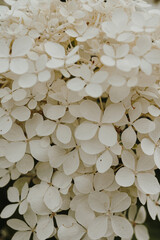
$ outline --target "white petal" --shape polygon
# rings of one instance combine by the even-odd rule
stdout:
[[[130,107],[128,114],[129,112],[129,118],[131,122],[135,121],[140,116],[142,112],[142,107],[141,103],[137,102],[135,102],[132,107],[131,109]]]
[[[48,118],[52,120],[56,120],[64,116],[66,109],[66,107],[61,105],[56,105],[46,104],[43,109],[44,115]]]
[[[147,194],[155,194],[159,193],[160,189],[160,188],[157,178],[153,175],[149,173],[138,173],[137,178],[138,183],[141,189]]]
[[[6,40],[2,38],[1,40],[0,38],[0,57],[2,58],[10,56],[9,55],[9,50],[10,52],[9,46],[6,42]]]
[[[85,232],[84,228],[77,223],[73,223],[69,226],[67,226],[63,225],[59,227],[58,234],[58,239],[61,240],[80,240],[84,234]]]
[[[110,203],[110,200],[108,194],[104,192],[92,192],[91,194],[90,192],[88,199],[88,203],[91,209],[96,212],[101,213],[106,213],[108,211]]]
[[[160,147],[157,147],[155,150],[154,156],[154,160],[157,167],[160,169]]]
[[[30,207],[24,215],[24,218],[26,222],[27,224],[28,222],[28,225],[32,228],[34,228],[37,223],[37,217],[35,213],[31,210],[31,209]]]
[[[88,140],[92,139],[95,135],[98,129],[98,125],[96,124],[94,124],[90,122],[85,121],[85,122],[82,123],[76,128],[75,133],[75,137],[80,140]]]
[[[24,156],[26,149],[26,143],[24,142],[12,142],[8,144],[6,150],[5,156],[9,162],[10,162],[14,163],[20,161]]]
[[[153,169],[155,165],[154,161],[153,156],[149,156],[145,154],[141,154],[138,161],[137,162],[137,171],[147,171]]]
[[[51,181],[52,173],[53,175],[53,170],[49,163],[40,163],[40,162],[36,165],[36,169],[37,177],[41,180],[46,182],[50,182]]]
[[[19,106],[21,107],[16,107],[11,113],[12,116],[19,121],[23,122],[24,121],[28,120],[30,116],[31,112],[30,111],[27,107],[23,106]]]
[[[51,60],[47,62],[46,66],[51,69],[55,69],[60,68],[64,66],[64,60],[60,59],[52,58]]]
[[[85,88],[85,90],[89,97],[90,96],[94,98],[97,98],[101,96],[103,92],[101,85],[92,83],[88,84]]]
[[[105,44],[103,46],[103,50],[105,54],[106,55],[112,58],[116,57],[115,56],[115,52],[113,47],[109,45]]]
[[[90,208],[87,202],[88,201],[83,201],[85,202],[81,202],[80,206],[79,204],[78,207],[76,209],[75,213],[75,217],[78,222],[79,223],[86,228],[87,228],[91,221],[95,218],[95,214],[94,213]],[[85,219],[84,217],[85,214]]]
[[[72,134],[71,130],[67,125],[59,124],[57,129],[56,132],[56,136],[58,140],[64,144],[66,144],[70,142],[71,140]]]
[[[29,142],[29,143],[31,154],[35,159],[39,161],[46,162],[48,161],[48,147],[42,145],[42,144],[41,140],[33,140]]]
[[[127,32],[125,33],[126,32],[122,33],[117,37],[117,41],[122,42],[124,42],[129,43],[134,41],[135,37],[136,36],[132,33]]]
[[[129,186],[133,185],[133,184],[135,180],[135,176],[132,170],[131,170],[126,167],[122,167],[116,174],[115,178],[117,183],[121,186],[125,187],[129,187]]]
[[[116,58],[121,58],[127,55],[129,51],[129,45],[127,44],[123,44],[121,45],[116,48]]]
[[[38,221],[36,228],[36,230],[37,236],[39,240],[43,240],[49,238],[53,232],[54,230],[54,228],[53,219],[48,216],[41,216],[39,220]]]
[[[146,118],[140,118],[142,119],[137,119],[139,120],[135,121],[133,125],[138,132],[144,134],[148,133],[154,130],[155,128],[155,123],[152,121]]]
[[[77,170],[79,166],[79,158],[77,150],[76,149],[66,155],[64,159],[65,159],[64,163],[63,164],[63,168],[66,175],[70,175],[77,171]]]
[[[9,201],[12,202],[19,202],[19,192],[17,188],[15,187],[9,187],[9,189],[7,191],[7,196]]]
[[[0,73],[4,73],[8,71],[9,69],[9,59],[2,59],[4,58],[0,59]]]
[[[59,147],[55,145],[53,146],[49,149],[48,148],[48,153],[50,165],[54,168],[58,168],[64,161],[64,157],[65,153],[66,153],[64,149]]]
[[[160,109],[153,105],[151,105],[148,107],[148,111],[152,116],[157,117],[160,115]]]
[[[52,184],[56,187],[61,189],[68,188],[66,187],[70,186],[71,180],[72,182],[72,177],[66,175],[62,172],[58,171],[54,173],[52,180]]]
[[[130,92],[130,88],[125,85],[124,85],[120,87],[111,86],[110,90],[109,91],[110,100],[114,103],[117,103],[121,101],[126,98],[129,94]]]
[[[133,230],[132,226],[128,220],[122,217],[116,216],[112,216],[111,219],[112,227],[116,235],[117,235],[122,238],[128,239],[128,238],[130,239],[131,238],[133,234]]]
[[[100,142],[97,138],[94,138],[88,141],[82,141],[81,143],[81,147],[84,152],[91,155],[96,154],[98,154],[105,150],[105,146],[102,144]]]
[[[51,135],[54,131],[56,127],[56,123],[52,121],[48,120],[46,120],[41,123],[43,124],[39,124],[36,129],[37,135],[40,136],[47,136]]]
[[[109,169],[108,171],[102,174],[100,173],[96,173],[94,179],[94,186],[96,191],[99,191],[107,188],[113,183],[114,179],[114,173],[112,169]]]
[[[117,87],[122,86],[126,83],[126,79],[122,76],[116,74],[112,74],[108,79],[108,82],[113,86]]]
[[[1,136],[3,134],[5,134],[11,129],[12,125],[12,119],[8,116],[2,116],[0,119],[0,132]]]
[[[122,212],[129,208],[131,204],[131,199],[128,195],[127,193],[123,192],[115,192],[112,197],[111,200],[111,206],[110,208],[111,212],[117,213]]]
[[[30,187],[29,193],[27,199],[27,200],[29,203],[31,207],[31,208],[36,214],[41,215],[46,215],[51,213],[51,212],[46,206],[44,202],[44,195],[49,186],[47,183],[42,183],[44,184],[38,184],[34,185],[31,189]],[[52,204],[52,201],[51,202]]]
[[[27,73],[19,77],[18,83],[20,87],[24,88],[28,88],[32,87],[36,84],[37,80],[37,76],[34,74]]]
[[[68,58],[68,55],[65,63],[67,66],[70,66],[77,62],[80,58],[81,57],[77,54],[74,55]]]
[[[16,219],[11,219],[7,221],[7,225],[13,229],[16,230],[21,231],[25,231],[30,230],[29,226],[24,222],[22,220]]]
[[[49,55],[56,58],[64,58],[65,56],[65,50],[63,46],[57,43],[52,42],[48,41],[48,42],[44,44],[45,50],[48,54]]]
[[[160,64],[160,50],[158,49],[153,49],[143,57],[150,63],[153,64]]]
[[[130,127],[129,127],[122,132],[121,138],[123,145],[126,149],[130,149],[134,146],[136,142],[137,136],[135,132],[132,127],[131,125]]]
[[[99,239],[102,237],[104,237],[107,231],[108,225],[108,218],[105,216],[98,216],[100,217],[96,217],[90,224],[88,228],[88,236],[92,239],[94,240]]]
[[[108,150],[104,152],[98,159],[96,163],[96,166],[99,173],[103,173],[107,171],[111,166],[113,161],[113,158],[109,151]]]
[[[111,66],[109,67],[115,66],[115,60],[111,57],[104,55],[103,56],[102,55],[100,59],[103,65],[104,64],[106,66]]]
[[[19,38],[14,41],[12,47],[12,56],[16,57],[19,56],[23,56],[27,54],[31,48],[32,46],[32,41],[30,37],[26,36]]]
[[[101,143],[107,146],[114,146],[116,144],[117,140],[117,133],[114,127],[112,126],[114,125],[108,124],[106,125],[102,125],[99,130],[98,137]]]
[[[77,189],[80,193],[87,194],[93,191],[92,180],[89,176],[85,175],[81,175],[83,176],[78,176],[74,178],[74,182]]]
[[[39,82],[43,82],[41,83],[49,81],[51,77],[51,72],[49,70],[45,70],[39,73],[38,74],[38,78]]]
[[[153,155],[154,151],[155,145],[149,138],[143,138],[141,142],[141,147],[144,153],[148,155]]]
[[[78,78],[73,78],[67,82],[67,86],[68,88],[69,89],[73,91],[77,91],[75,92],[80,91],[81,91],[85,85],[85,83],[82,79]]]
[[[31,236],[32,232],[30,231],[25,231],[23,232],[19,231],[21,232],[16,232],[13,236],[12,240],[21,240],[22,239],[29,240]]]
[[[84,100],[80,105],[80,111],[83,117],[88,120],[90,121],[99,122],[100,120],[101,115],[101,111],[97,103],[94,102],[90,100]]]
[[[141,70],[147,75],[151,75],[152,71],[152,65],[145,60],[143,59],[141,59],[140,66]]]
[[[1,217],[2,218],[8,218],[13,215],[16,210],[18,206],[18,204],[9,204],[11,205],[7,205],[2,211],[0,215]]]
[[[102,120],[103,123],[113,123],[117,122],[122,118],[125,113],[125,108],[122,103],[118,103],[116,104],[111,104],[107,106],[104,112],[104,114]]]
[[[136,217],[135,222],[139,224],[143,224],[145,222],[146,218],[146,211],[144,207],[145,206],[141,206],[139,209],[138,213]]]
[[[148,228],[147,230],[146,226],[142,225],[136,225],[135,228],[135,234],[137,239],[142,240],[149,240],[150,238],[148,232]]]
[[[28,70],[28,66],[29,68],[28,61],[27,63],[26,59],[20,58],[14,58],[16,59],[12,59],[10,65],[10,69],[13,73],[21,75],[22,74],[26,73]]]
[[[26,140],[26,138],[22,129],[20,126],[14,123],[12,126],[12,128],[7,133],[2,136],[9,141],[21,141]]]
[[[91,81],[93,83],[98,83],[96,84],[101,83],[105,82],[108,76],[108,75],[107,71],[101,71],[103,70],[99,71],[98,71],[92,76]]]

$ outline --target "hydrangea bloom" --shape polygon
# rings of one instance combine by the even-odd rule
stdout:
[[[48,239],[71,240],[114,240],[117,236],[124,240],[131,240],[135,234],[136,240],[149,240],[149,234],[145,224],[147,208],[152,219],[160,218],[160,184],[157,176],[160,168],[160,20],[160,10],[154,9],[144,1],[132,0],[68,0],[64,1],[56,0],[5,0],[6,6],[0,6],[0,153],[0,187],[9,186],[6,193],[10,203],[1,211],[0,218],[9,218],[7,225],[16,231],[11,240],[44,240]],[[18,209],[19,217],[15,214]]]

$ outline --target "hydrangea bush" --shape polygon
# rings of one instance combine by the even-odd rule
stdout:
[[[63,240],[113,240],[117,236],[124,240],[131,240],[134,234],[137,240],[149,240],[149,235],[145,223],[147,209],[152,219],[160,218],[160,185],[156,176],[159,172],[160,166],[160,16],[160,10],[153,9],[146,3],[141,0],[70,0],[63,2],[56,0],[5,0],[6,6],[0,6],[0,117],[0,188],[4,187],[11,181],[7,191],[7,196],[10,203],[1,212],[1,218],[9,218],[7,225],[16,231],[12,240],[44,240],[49,238]]]

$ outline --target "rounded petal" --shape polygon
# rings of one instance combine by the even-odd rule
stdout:
[[[9,69],[9,59],[2,59],[4,58],[0,59],[0,73],[4,73],[8,71]]]
[[[103,64],[106,66],[110,66],[109,67],[115,66],[115,60],[111,57],[104,55],[103,56],[102,55],[100,59],[102,63]]]
[[[101,213],[106,213],[108,211],[110,203],[110,200],[108,194],[104,192],[93,192],[89,194],[88,199],[88,203],[91,209],[96,212]]]
[[[7,205],[2,211],[0,215],[1,217],[2,218],[8,218],[12,216],[16,210],[18,206],[18,204],[9,204],[11,205]]]
[[[70,127],[66,126],[68,125],[59,124],[56,131],[56,136],[58,140],[64,144],[66,144],[70,142],[71,141],[72,133]]]
[[[130,149],[134,146],[136,142],[137,136],[135,132],[132,127],[131,125],[130,127],[129,127],[122,132],[121,138],[123,145],[126,149]]]
[[[108,225],[108,218],[105,216],[99,216],[95,218],[90,224],[88,228],[88,235],[91,239],[96,240],[100,239],[100,238],[104,237],[107,231]]]
[[[96,166],[99,173],[103,173],[107,171],[111,166],[113,161],[113,158],[109,151],[108,150],[104,152],[98,159],[96,163]]]
[[[154,156],[154,160],[156,165],[160,170],[160,147],[158,147],[155,149]]]
[[[80,105],[80,111],[83,117],[88,120],[90,121],[99,122],[100,120],[101,115],[101,111],[97,103],[94,102],[90,100],[84,100]]]
[[[121,237],[122,238],[128,239],[129,237],[129,239],[132,238],[133,233],[133,229],[132,226],[128,220],[122,217],[116,216],[112,216],[111,218],[111,222],[113,230],[117,236]]]
[[[150,239],[148,231],[149,230],[145,227],[147,226],[141,225],[136,225],[135,228],[135,234],[137,239],[142,240],[149,240]]]
[[[1,135],[5,134],[11,129],[12,125],[12,120],[10,116],[5,116],[7,115],[3,116],[0,118],[0,133]]]
[[[138,119],[137,121],[135,121],[133,125],[138,132],[144,134],[145,134],[149,133],[155,129],[155,123],[152,121],[146,118],[142,118]]]
[[[19,202],[19,192],[17,188],[15,187],[10,187],[7,191],[7,196],[9,201],[12,202]]]
[[[43,112],[46,117],[52,120],[56,120],[64,116],[64,115],[66,111],[66,107],[61,105],[56,105],[46,104],[43,109]]]
[[[116,174],[115,178],[117,183],[121,186],[125,187],[129,187],[129,186],[133,185],[133,184],[135,180],[135,176],[132,170],[129,169],[125,167],[122,167]]]
[[[89,83],[91,84],[87,84],[86,88],[85,86],[85,91],[88,95],[89,96],[94,97],[92,98],[97,98],[101,96],[103,92],[101,85],[94,83]]]
[[[44,47],[47,54],[53,57],[58,58],[64,58],[65,56],[65,50],[63,46],[57,43],[52,42],[48,41],[48,42],[44,44]]]
[[[25,88],[30,88],[34,86],[36,84],[37,80],[37,76],[35,74],[27,73],[19,77],[18,83],[20,87]]]
[[[76,92],[80,91],[84,88],[85,84],[85,83],[82,79],[78,78],[73,78],[67,82],[67,88],[71,90]]]
[[[14,73],[19,75],[23,74],[27,72],[29,67],[27,60],[22,58],[14,58],[16,59],[12,59],[10,65],[10,70]]]
[[[30,230],[29,226],[24,222],[22,220],[16,219],[11,219],[7,221],[7,225],[13,229],[16,230],[21,231],[25,231]]]
[[[112,74],[108,79],[109,84],[111,84],[113,86],[118,87],[123,86],[126,82],[126,81],[125,77],[115,74]]]
[[[81,140],[89,140],[93,138],[95,136],[98,129],[98,125],[90,122],[84,121],[86,122],[81,123],[76,129],[75,131],[75,135],[76,139]]]
[[[111,212],[116,213],[122,212],[129,208],[131,204],[131,199],[128,195],[127,193],[123,192],[117,192],[119,191],[115,192],[112,196],[111,201],[111,208],[110,206]]]
[[[25,121],[29,119],[31,114],[30,110],[26,107],[24,106],[19,106],[21,107],[16,107],[11,113],[12,116],[16,119],[21,122]]]
[[[14,41],[12,47],[12,55],[13,57],[22,56],[26,55],[28,53],[32,46],[32,42],[33,43],[31,38],[29,36],[26,36],[19,38]]]
[[[66,175],[70,175],[77,171],[77,170],[79,166],[79,156],[76,148],[74,151],[72,151],[66,155],[65,155],[64,159],[63,168],[64,172]]]
[[[92,180],[89,176],[85,175],[81,175],[83,176],[78,176],[74,178],[74,180],[75,186],[80,193],[87,194],[93,191]]]
[[[148,138],[143,138],[141,142],[141,147],[144,153],[148,155],[153,155],[155,147],[155,144]]]
[[[138,173],[137,175],[137,179],[139,186],[143,191],[144,193],[149,194],[158,194],[160,190],[160,186],[156,177],[153,175],[149,173]]]
[[[103,125],[100,127],[98,136],[101,143],[109,147],[114,146],[116,144],[117,140],[117,133],[114,127],[112,126],[114,125],[108,124],[107,125]]]
[[[14,163],[19,161],[24,157],[26,149],[26,143],[24,142],[12,142],[8,144],[6,150],[5,156],[9,162],[10,162]]]
[[[102,120],[103,123],[114,123],[119,121],[120,120],[121,120],[125,113],[125,108],[123,104],[121,103],[114,103],[116,104],[111,104],[108,106],[106,108],[104,112],[104,114]]]

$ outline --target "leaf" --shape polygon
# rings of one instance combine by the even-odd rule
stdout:
[[[131,238],[133,234],[133,230],[132,226],[128,220],[122,217],[116,216],[112,216],[111,218],[111,222],[113,230],[117,236],[121,237],[122,238],[127,238],[125,239]]]

